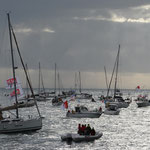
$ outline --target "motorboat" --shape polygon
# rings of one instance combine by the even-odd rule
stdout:
[[[40,96],[36,96],[36,100],[39,102],[41,102],[44,101],[42,102],[48,101],[52,98],[47,98],[49,97],[42,95],[38,95]]]
[[[150,100],[146,97],[148,96],[137,96],[139,97],[135,100],[137,105],[139,106],[137,107],[143,107],[150,106]]]
[[[52,105],[54,106],[58,106],[62,105],[63,101],[62,102],[62,98],[55,96],[52,100]]]
[[[82,142],[87,142],[96,140],[102,137],[103,133],[101,132],[96,132],[96,134],[94,135],[82,135],[74,133],[68,133],[64,135],[61,136],[61,140],[63,141],[67,141]]]
[[[66,115],[66,117],[75,118],[99,118],[101,116],[102,112],[102,110],[97,110],[89,111],[87,107],[83,106],[77,106],[76,108],[75,106],[75,111],[71,110],[73,111],[68,111]]]
[[[109,104],[113,105],[113,104],[118,106],[118,108],[127,108],[129,105],[131,101],[128,100],[128,101],[122,98],[124,97],[120,96],[115,96],[115,97],[108,100],[106,100],[106,104]]]
[[[92,99],[92,94],[84,93],[79,93],[75,94],[76,99]]]
[[[114,104],[111,104],[107,105],[107,106],[103,113],[107,115],[119,115],[120,112],[120,108],[119,110],[118,105]]]

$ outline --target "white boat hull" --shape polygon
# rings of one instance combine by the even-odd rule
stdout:
[[[135,103],[139,106],[137,107],[143,107],[150,106],[150,102],[148,101],[142,101],[144,102],[140,101]]]
[[[110,110],[106,109],[103,113],[107,115],[119,115],[120,111],[120,109],[116,110]]]
[[[38,119],[34,119],[22,120],[20,119],[16,120],[18,119],[4,120],[0,121],[0,133],[13,133],[20,132],[33,131],[38,130],[42,128],[42,119],[40,118],[36,118]]]
[[[111,105],[115,105],[119,108],[127,108],[129,105],[129,103],[125,102],[106,102],[109,103]]]

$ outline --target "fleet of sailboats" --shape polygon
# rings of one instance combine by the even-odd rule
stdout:
[[[27,66],[25,67],[24,63],[23,58],[20,51],[12,24],[11,25],[10,16],[7,12],[8,24],[9,33],[11,56],[12,72],[12,76],[7,82],[9,88],[14,90],[10,95],[16,101],[13,105],[0,108],[0,133],[12,133],[32,131],[39,130],[42,128],[42,119],[40,111],[38,106],[37,101],[45,101],[50,100],[45,90],[44,85],[43,78],[41,70],[41,66],[39,62],[39,85],[38,94],[35,95],[31,83],[31,79],[29,79],[29,75]],[[121,108],[127,108],[131,101],[126,101],[122,96],[120,91],[117,87],[118,72],[119,60],[120,48],[120,44],[119,46],[116,59],[111,78],[109,86],[106,81],[107,93],[106,97],[103,97],[105,102],[106,109],[102,112],[102,108],[94,110],[88,110],[88,108],[84,106],[79,106],[79,105],[75,107],[75,111],[68,110],[66,114],[66,118],[99,118],[103,113],[109,115],[119,115]],[[17,68],[15,63],[14,52],[14,43],[15,43],[17,50],[23,69],[26,79],[28,88],[30,89],[31,95],[29,94],[23,97],[22,87],[21,89],[20,83],[16,75]],[[86,100],[88,99],[92,99],[92,94],[82,92],[81,72],[79,70],[79,76],[78,80],[79,84],[79,90],[77,90],[77,77],[75,73],[75,91],[64,92],[63,95],[66,99],[67,96],[73,96],[77,99],[82,99]],[[86,136],[87,135],[71,134],[60,137],[64,140],[69,139],[71,135],[72,140],[76,142],[85,141],[92,141],[101,137],[104,133],[98,132],[94,135],[90,135]],[[56,66],[55,62],[55,81],[54,85],[55,85],[53,94],[54,94],[52,101],[51,101],[53,106],[60,106],[64,103],[60,93],[60,91],[58,96],[56,85],[57,84],[56,79],[58,76],[58,82],[60,78],[59,73],[57,77]],[[21,116],[19,111],[26,111],[22,109],[24,109],[27,107],[36,106],[36,112],[37,116],[31,116],[31,114],[27,117]],[[114,94],[110,99],[110,95],[109,97],[110,88],[114,74],[115,74]],[[13,111],[14,117],[3,118],[3,112],[7,111]],[[104,66],[106,80],[107,82],[106,69]],[[19,100],[21,96],[21,102]],[[41,88],[41,83],[42,85],[42,91]]]

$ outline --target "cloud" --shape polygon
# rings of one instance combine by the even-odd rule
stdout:
[[[18,33],[30,33],[34,31],[30,28],[18,28],[20,29],[15,29],[15,32]]]
[[[55,33],[55,31],[49,28],[45,28],[41,31],[45,32],[50,33]]]
[[[133,10],[143,10],[141,11],[146,10],[150,10],[150,5],[148,3],[147,5],[143,5],[135,7],[132,7]]]
[[[111,74],[115,59],[118,47],[118,44],[121,44],[120,62],[123,64],[120,66],[122,73],[133,73],[133,76],[124,77],[125,87],[131,87],[137,83],[139,78],[142,80],[145,78],[144,82],[148,84],[149,81],[145,74],[149,72],[149,68],[150,44],[149,45],[150,37],[149,33],[150,29],[149,22],[150,24],[150,3],[145,0],[136,1],[138,0],[120,0],[93,0],[95,1],[87,0],[78,0],[74,1],[66,0],[44,0],[46,1],[38,0],[33,0],[32,3],[36,3],[33,8],[30,1],[21,1],[15,0],[12,2],[5,0],[0,5],[1,10],[11,10],[11,16],[12,24],[16,30],[16,35],[24,61],[28,63],[29,68],[32,69],[31,74],[32,77],[38,76],[38,62],[42,63],[42,69],[53,71],[55,62],[58,64],[59,68],[65,72],[62,78],[64,79],[65,87],[69,86],[74,77],[74,71],[88,72],[86,77],[89,79],[85,81],[88,84],[83,87],[105,87],[103,75],[103,67],[106,66],[108,74]],[[5,35],[4,29],[8,26],[0,24],[0,44],[2,48],[0,48],[1,55],[0,60],[0,67],[4,68],[11,65],[6,62],[6,57],[9,61],[12,59],[8,59],[8,54],[4,58],[4,54],[9,52],[10,48],[8,42],[4,40],[8,34]],[[49,75],[54,73],[43,71],[43,76],[49,81]],[[138,77],[136,73],[141,73],[142,75]],[[35,87],[39,86],[36,85],[37,79],[34,82]],[[3,20],[1,11],[1,13],[1,23]],[[50,83],[47,83],[47,87],[49,87]],[[73,75],[68,73],[72,71]],[[100,81],[101,76],[103,81]],[[132,79],[132,84],[129,83]]]
[[[106,18],[102,16],[99,15],[99,16],[83,17],[85,18],[74,17],[75,20],[82,20],[86,21],[90,20],[101,21],[99,20],[106,21],[118,22],[122,23],[127,21],[128,20],[124,17],[118,16],[116,14],[112,14],[112,17],[110,18]]]
[[[73,17],[74,20],[79,20],[88,21],[92,20],[93,21],[107,21],[121,23],[150,23],[150,5],[144,5],[135,7],[130,7],[123,9],[111,9],[107,10],[105,9],[109,15],[107,16],[103,15],[99,15],[98,13],[98,16],[97,13],[99,10],[93,10],[89,11],[89,14],[88,16],[82,17]],[[91,16],[90,14],[92,14],[93,15]],[[96,14],[96,15],[94,15],[93,14]]]

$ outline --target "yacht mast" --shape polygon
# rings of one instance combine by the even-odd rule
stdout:
[[[16,87],[17,89],[16,84],[16,78],[15,71],[14,58],[13,51],[12,36],[12,27],[11,26],[9,13],[7,13],[8,21],[9,32],[10,42],[11,53],[12,63],[12,69],[13,73],[14,85],[15,97],[16,105],[18,106],[17,96],[17,92]],[[18,107],[16,107],[16,118],[19,118]]]
[[[20,52],[16,37],[12,27],[10,23],[11,30],[15,41],[15,42],[17,49],[20,59],[22,65],[25,73],[26,78],[30,88],[30,90],[34,99],[37,110],[40,117],[41,119],[41,116],[37,103],[35,99],[35,95],[34,94],[33,89],[28,76],[27,71],[24,64],[23,59]],[[8,14],[8,16],[9,16],[9,15]]]
[[[81,75],[79,70],[79,91],[81,94]]]
[[[40,66],[40,61],[39,64],[39,87],[38,92],[40,96],[40,80],[41,82],[40,78],[41,80],[41,75],[40,71],[41,67]]]
[[[118,76],[118,72],[119,58],[120,50],[120,46],[119,44],[117,56],[116,70],[115,84],[114,91],[114,99],[116,94],[117,80]]]
[[[56,62],[55,64],[55,83],[54,84],[55,88],[54,86],[55,90],[54,88],[55,94],[56,97]]]

